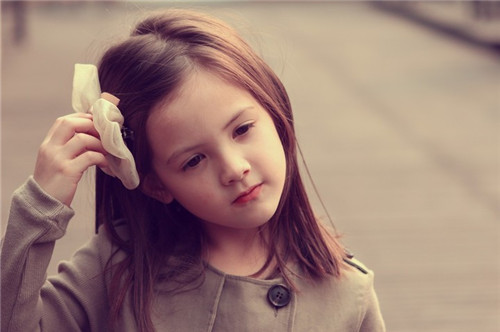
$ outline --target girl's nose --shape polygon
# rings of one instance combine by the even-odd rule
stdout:
[[[234,155],[229,155],[231,156],[226,157],[222,165],[221,170],[221,181],[223,185],[230,185],[236,182],[243,180],[250,171],[250,165],[246,159],[241,157],[238,157]]]

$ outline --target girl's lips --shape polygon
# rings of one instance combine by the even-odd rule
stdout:
[[[258,185],[252,187],[238,196],[233,202],[233,204],[243,204],[255,199],[259,196],[261,190],[262,184],[258,184]]]

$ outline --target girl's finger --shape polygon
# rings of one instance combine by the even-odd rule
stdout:
[[[94,126],[91,115],[82,113],[76,113],[74,114],[58,118],[50,130],[46,138],[49,142],[53,144],[62,145],[69,141],[76,133],[86,133],[95,137],[99,137],[98,133]]]
[[[80,154],[75,158],[68,163],[68,167],[82,174],[90,167],[95,165],[102,168],[106,168],[109,166],[104,154],[94,151],[87,151]]]
[[[88,113],[72,113],[60,117],[55,120],[52,126],[49,130],[47,136],[51,136],[58,127],[58,123],[62,120],[67,119],[65,120],[78,119],[92,119],[92,114]]]
[[[84,133],[76,133],[64,146],[60,152],[64,154],[68,159],[73,159],[79,155],[87,151],[95,151],[106,155],[106,152],[102,145],[101,141],[97,138],[88,134]]]

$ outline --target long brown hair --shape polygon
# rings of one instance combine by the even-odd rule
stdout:
[[[201,13],[183,10],[167,10],[150,16],[137,25],[128,39],[108,49],[99,63],[99,75],[102,91],[112,93],[120,99],[119,107],[125,119],[125,126],[134,132],[133,139],[127,143],[136,160],[138,172],[142,178],[153,171],[151,163],[152,153],[148,143],[145,124],[152,109],[167,98],[172,98],[183,81],[195,67],[209,70],[224,79],[249,91],[271,116],[278,132],[286,155],[287,173],[284,189],[277,211],[266,225],[270,236],[268,261],[273,259],[287,282],[294,287],[287,264],[291,259],[298,263],[307,278],[320,279],[330,275],[340,277],[344,252],[335,235],[329,235],[315,218],[299,173],[292,110],[285,88],[271,69],[234,30],[221,21]],[[119,312],[129,291],[139,330],[152,331],[153,327],[150,315],[154,283],[163,277],[161,267],[168,263],[171,277],[182,274],[186,284],[203,273],[202,253],[204,236],[200,221],[176,202],[164,204],[149,197],[138,189],[130,191],[124,188],[119,181],[98,171],[96,179],[96,223],[107,228],[113,242],[119,250],[126,253],[126,258],[113,266],[109,296],[111,326],[118,318]],[[120,233],[119,224],[127,225],[129,235],[125,239]],[[181,273],[194,270],[191,274]]]

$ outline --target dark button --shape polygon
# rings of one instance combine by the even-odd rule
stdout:
[[[282,285],[274,285],[269,289],[268,294],[268,299],[271,304],[272,305],[276,308],[280,308],[285,306],[288,305],[291,299],[291,295],[290,290],[286,287]]]

